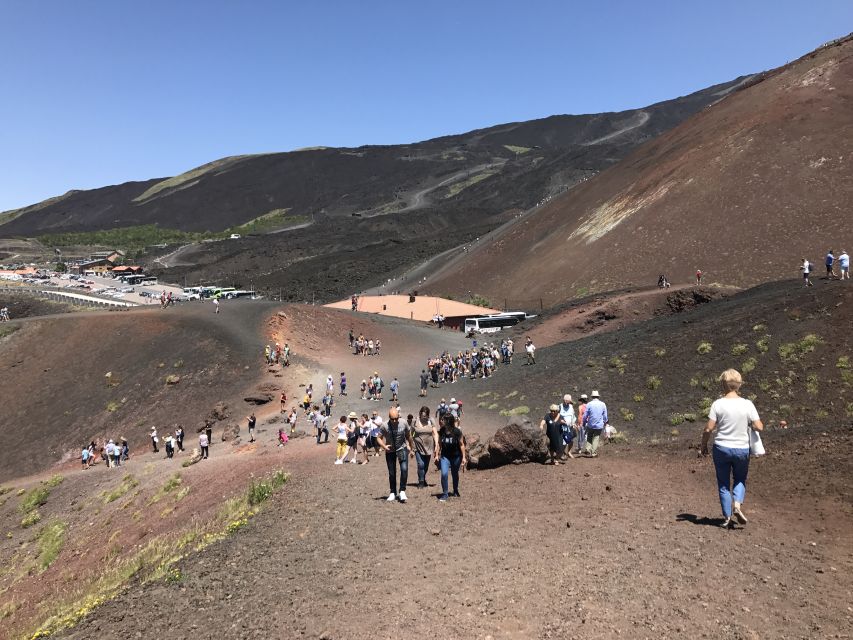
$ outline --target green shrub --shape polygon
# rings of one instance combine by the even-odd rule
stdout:
[[[477,405],[478,408],[485,408],[487,407],[489,403],[487,402],[479,402]]]
[[[183,367],[184,363],[183,359],[179,359],[173,363],[173,368],[179,368]]]
[[[761,323],[753,326],[752,329],[755,332],[760,332],[765,331],[767,327],[765,324]]]
[[[699,378],[695,377],[691,377],[689,381],[689,385],[692,387],[698,387],[700,383],[700,382]]]
[[[745,354],[748,350],[748,345],[743,343],[739,343],[732,346],[731,351],[732,356],[739,356]]]
[[[640,393],[635,393],[633,396],[633,400],[638,403],[643,401],[644,399],[644,395]]]
[[[498,409],[499,405],[498,403],[493,403],[488,406],[489,411],[490,410],[494,410]]]
[[[132,474],[126,474],[118,486],[110,492],[105,491],[101,494],[106,504],[116,500],[122,497],[139,484],[138,480]]]
[[[514,397],[518,395],[519,391],[515,390],[505,395],[505,399],[509,399]]]
[[[662,382],[661,378],[655,375],[650,375],[647,379],[646,383],[648,388],[651,390],[656,390],[661,386]]]
[[[848,402],[845,408],[845,411],[848,418],[853,418],[853,402]]]
[[[670,425],[677,426],[685,422],[685,418],[683,414],[679,413],[674,413],[670,415]]]
[[[626,408],[622,407],[620,409],[620,413],[624,421],[629,422],[633,421],[635,417],[634,413]]]
[[[666,355],[667,351],[665,348],[655,348],[654,353],[655,356],[660,358]]]
[[[609,362],[610,367],[616,369],[620,375],[624,374],[626,368],[626,364],[622,357],[617,356],[613,356]]]
[[[474,295],[468,297],[467,303],[476,306],[484,307],[489,308],[492,306],[488,299],[480,295]]]
[[[33,510],[25,516],[21,521],[21,525],[23,528],[27,528],[36,524],[41,521],[41,517],[38,510]]]
[[[849,369],[850,365],[849,356],[840,356],[837,361],[836,366],[839,369]]]
[[[25,514],[30,512],[45,504],[50,494],[50,487],[42,485],[34,488],[25,494],[20,503],[20,510]]]
[[[120,408],[120,404],[114,401],[108,402],[105,408],[106,411],[111,413],[116,411]]]
[[[45,485],[52,488],[59,486],[64,480],[63,476],[59,474],[56,474],[44,482]]]
[[[713,402],[712,398],[708,397],[703,397],[700,402],[699,407],[699,412],[703,417],[708,415],[711,406]]]
[[[809,395],[817,395],[819,391],[819,380],[817,374],[809,374],[806,379],[806,390]]]
[[[38,550],[38,555],[37,559],[39,567],[43,571],[47,569],[58,556],[64,543],[66,528],[66,523],[58,521],[43,527],[39,535],[37,544]]]
[[[627,436],[624,432],[620,431],[611,436],[609,442],[612,444],[628,444],[628,440]]]
[[[782,344],[778,349],[779,356],[783,361],[790,362],[794,362],[804,355],[813,352],[817,346],[823,344],[824,340],[815,334],[808,334],[800,340],[796,342],[786,343]]]
[[[745,360],[742,364],[741,369],[741,373],[746,374],[752,372],[755,368],[757,364],[756,358],[750,357]]]
[[[507,417],[507,416],[524,415],[529,414],[530,410],[528,406],[521,405],[508,410],[500,410],[499,415]]]
[[[771,336],[769,335],[765,335],[760,339],[756,342],[756,346],[757,350],[761,353],[766,353],[769,349],[769,343]]]
[[[685,413],[684,412],[683,417],[685,421],[693,423],[697,420],[697,415],[694,413]]]
[[[170,477],[158,491],[147,502],[148,505],[154,504],[179,487],[182,483],[182,479],[180,473],[176,473]]]
[[[705,355],[712,352],[713,346],[711,342],[704,341],[697,345],[696,352],[701,355]]]

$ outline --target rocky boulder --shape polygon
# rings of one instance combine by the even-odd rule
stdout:
[[[243,398],[246,403],[256,405],[261,405],[269,403],[273,399],[273,395],[270,393],[264,392],[260,392]]]
[[[525,416],[511,416],[508,420],[506,426],[497,431],[493,437],[486,443],[485,450],[478,455],[476,468],[483,469],[493,468],[509,464],[518,464],[530,462],[545,463],[548,458],[548,446],[547,439],[543,432]]]

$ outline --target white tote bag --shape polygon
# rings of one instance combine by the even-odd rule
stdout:
[[[759,433],[751,428],[750,431],[750,454],[754,456],[763,456],[766,452]]]

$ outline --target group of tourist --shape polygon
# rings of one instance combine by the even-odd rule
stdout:
[[[833,250],[830,249],[825,257],[826,279],[850,280],[849,267],[849,254],[844,250],[836,257]],[[805,286],[812,286],[811,277],[813,270],[813,265],[808,259],[804,257],[800,268]],[[839,274],[835,273],[836,263],[839,269]]]
[[[551,464],[558,465],[567,458],[574,458],[572,451],[576,440],[577,446],[576,453],[592,458],[598,457],[598,450],[602,439],[608,439],[615,431],[609,424],[607,406],[601,399],[598,391],[593,389],[589,397],[585,394],[581,394],[576,412],[571,394],[564,394],[561,404],[551,404],[549,411],[540,422],[540,428],[547,436]]]
[[[123,437],[116,440],[110,439],[102,444],[98,445],[94,440],[82,448],[81,455],[82,468],[87,469],[98,463],[98,457],[107,464],[108,468],[120,467],[122,462],[126,461],[130,458],[128,442]]]
[[[0,322],[8,322],[10,319],[9,310],[7,306],[3,306],[5,307],[0,308]]]
[[[285,343],[283,347],[277,341],[272,349],[269,344],[264,347],[264,359],[266,364],[271,366],[280,363],[284,366],[289,366],[290,362],[290,348],[288,343]]]
[[[369,356],[381,356],[381,339],[366,338],[362,333],[355,337],[353,329],[349,330],[349,342],[350,346],[353,350],[354,355],[360,355],[364,357]]]

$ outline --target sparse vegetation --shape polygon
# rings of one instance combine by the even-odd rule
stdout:
[[[755,368],[757,364],[756,358],[750,357],[743,362],[741,366],[741,373],[746,374],[752,372]]]
[[[183,367],[184,363],[183,359],[179,359],[173,363],[173,368],[179,368]]]
[[[37,542],[38,554],[37,560],[39,568],[43,571],[47,569],[58,556],[64,543],[66,529],[67,527],[65,523],[60,521],[56,521],[42,528],[39,534]]]
[[[498,409],[499,405],[498,403],[493,403],[488,406],[489,411],[490,410],[494,410]]]
[[[756,342],[756,346],[757,350],[761,353],[766,353],[769,349],[769,343],[771,336],[769,335],[765,335]]]
[[[655,375],[650,375],[647,379],[646,383],[648,388],[651,390],[656,390],[661,386],[662,382],[661,378]]]
[[[680,431],[679,430],[674,428],[670,432],[671,437],[677,437],[680,435]]]
[[[661,358],[666,355],[667,351],[665,348],[658,347],[660,348],[655,348],[654,353],[655,356]]]
[[[621,406],[619,410],[621,415],[621,416],[624,421],[629,422],[633,421],[635,418],[635,414],[628,409]]]
[[[628,440],[627,436],[624,432],[620,431],[611,436],[609,442],[612,444],[628,444]]]
[[[174,374],[170,374],[165,377],[165,384],[168,385],[173,385],[177,384],[180,380],[180,376]]]
[[[139,485],[139,481],[131,474],[126,474],[120,483],[116,488],[109,492],[105,491],[102,494],[103,499],[105,504],[112,502],[122,497]]]
[[[467,179],[461,180],[450,185],[445,198],[450,198],[456,196],[465,189],[491,177],[497,173],[497,171],[484,171],[484,172],[468,177]]]
[[[2,325],[0,325],[0,338],[3,338],[12,334],[21,328],[19,324],[13,323],[5,323]]]
[[[505,144],[504,147],[511,152],[520,155],[529,152],[533,148],[520,146]]]
[[[635,393],[633,396],[633,400],[636,402],[643,402],[644,398],[644,395],[640,393]]]
[[[517,396],[519,392],[516,390],[515,390],[505,395],[505,399],[509,399]]]
[[[60,474],[56,474],[47,480],[42,483],[50,488],[54,488],[58,486],[64,481],[64,477]]]
[[[174,473],[164,484],[148,501],[147,504],[149,506],[158,502],[164,497],[179,487],[180,487],[183,481],[179,473]]]
[[[680,413],[674,413],[670,415],[670,424],[673,426],[677,426],[683,424],[685,421],[685,416]]]
[[[474,294],[467,299],[467,303],[473,305],[487,308],[491,308],[491,304],[489,300],[483,296],[476,294]]]
[[[850,363],[849,356],[840,356],[836,363],[836,368],[841,369],[850,369]]]
[[[848,402],[845,408],[845,411],[848,418],[849,418],[853,417],[853,402]]]
[[[819,380],[817,374],[809,374],[806,379],[806,391],[809,395],[816,396],[819,391]]]
[[[289,476],[280,470],[275,472],[269,480],[255,482],[253,479],[249,489],[247,499],[249,505],[254,506],[258,505],[267,500],[276,490],[287,482]]]
[[[22,499],[19,507],[22,512],[26,514],[33,511],[46,503],[51,491],[49,486],[41,485],[30,490]]]
[[[698,387],[700,383],[700,379],[694,376],[690,378],[689,385],[692,387]]]
[[[491,394],[490,390],[485,392],[476,394],[478,395],[475,396],[478,398],[486,398],[490,396]]]
[[[707,416],[709,412],[711,406],[713,402],[712,398],[708,397],[703,397],[699,404],[699,413],[703,416]]]
[[[487,402],[479,402],[477,405],[478,408],[485,408],[490,404]]]
[[[713,348],[712,343],[705,341],[698,344],[696,349],[697,353],[701,355],[705,355],[712,352]]]
[[[694,413],[685,413],[683,414],[682,414],[685,421],[693,423],[697,420],[697,415]]]
[[[623,357],[617,356],[613,356],[609,362],[610,367],[616,369],[620,375],[623,375],[626,369],[626,364]]]
[[[732,346],[731,351],[732,356],[739,356],[745,354],[749,348],[747,344],[743,343],[739,343]]]
[[[808,334],[797,342],[785,343],[779,346],[778,351],[780,358],[786,362],[795,362],[801,357],[808,353],[813,352],[817,346],[823,344],[824,340],[815,334]]]
[[[36,524],[41,521],[41,517],[38,510],[34,510],[25,515],[21,522],[21,527],[27,528]]]
[[[106,411],[112,413],[116,411],[120,408],[120,403],[113,401],[109,401],[111,402],[108,402],[105,408]]]
[[[752,329],[755,332],[759,332],[766,331],[767,327],[766,324],[760,323],[753,326]]]
[[[529,407],[525,405],[521,405],[511,409],[507,409],[499,411],[499,415],[507,417],[509,416],[522,415],[527,415],[530,411]]]

